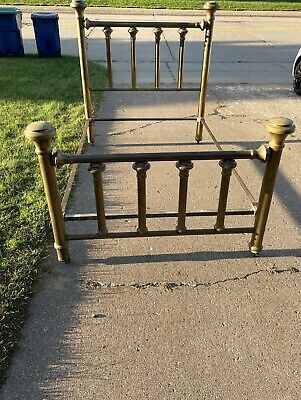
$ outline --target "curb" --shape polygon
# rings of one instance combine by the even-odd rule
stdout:
[[[113,15],[127,15],[138,16],[142,15],[161,16],[195,16],[204,15],[204,12],[202,8],[198,10],[188,10],[166,9],[155,9],[133,8],[123,8],[101,7],[87,7],[86,12],[88,14],[95,14],[102,15],[100,14]],[[301,18],[301,11],[233,11],[219,10],[217,15],[224,17],[253,17],[272,18],[270,17],[279,18]],[[74,14],[73,10],[67,6],[34,6],[20,5],[19,7],[23,12],[52,11],[63,14]]]

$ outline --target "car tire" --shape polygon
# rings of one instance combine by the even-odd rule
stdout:
[[[301,94],[301,61],[300,59],[296,65],[294,73],[294,78],[293,87],[296,94],[300,96]]]

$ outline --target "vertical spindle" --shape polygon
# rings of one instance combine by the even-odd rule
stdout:
[[[136,38],[138,31],[139,30],[135,27],[130,27],[128,31],[130,35],[131,43],[131,74],[132,88],[135,89],[136,89],[136,70],[137,66],[136,57]]]
[[[135,171],[136,169],[137,175],[137,179],[138,201],[138,225],[137,232],[142,234],[147,232],[146,219],[146,180],[147,172],[150,168],[150,164],[147,162],[135,162],[132,166]]]
[[[109,87],[112,88],[113,88],[113,76],[112,59],[111,40],[111,35],[113,31],[113,30],[111,27],[107,26],[105,27],[104,27],[103,31],[105,35],[106,45],[106,55],[107,61],[108,79]]]
[[[222,174],[220,189],[218,208],[217,215],[216,224],[215,222],[214,229],[218,232],[222,232],[225,228],[224,223],[227,204],[228,195],[230,182],[230,178],[233,170],[237,165],[235,160],[222,160],[218,163],[222,169],[221,176]]]
[[[176,229],[178,233],[185,233],[187,229],[185,224],[186,218],[187,199],[188,185],[189,172],[193,167],[193,163],[190,161],[177,161],[176,166],[179,170],[179,174],[180,180],[179,189],[178,212],[178,223]]]
[[[157,27],[154,29],[155,39],[155,88],[158,89],[159,89],[160,85],[160,42],[163,31],[161,27]]]
[[[178,32],[180,36],[179,53],[178,75],[178,86],[177,86],[179,90],[182,89],[183,79],[183,72],[184,58],[184,54],[185,38],[188,31],[186,28],[180,28]]]
[[[105,164],[102,163],[98,164],[91,164],[89,168],[89,172],[93,175],[93,180],[95,197],[96,209],[97,213],[98,233],[100,235],[105,235],[108,231],[106,225],[105,211],[104,200],[103,187],[102,176],[102,172],[106,169]]]

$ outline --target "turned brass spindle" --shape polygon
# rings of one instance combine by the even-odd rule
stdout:
[[[216,223],[214,229],[218,232],[222,232],[225,228],[224,223],[229,189],[230,179],[232,171],[237,165],[235,160],[222,160],[218,163],[222,169],[221,175],[222,174],[220,190],[218,207]]]
[[[179,55],[178,74],[178,89],[182,89],[183,79],[183,72],[184,58],[184,54],[185,38],[188,31],[186,28],[180,28],[178,32],[180,36]]]
[[[137,175],[138,200],[138,225],[137,232],[141,234],[147,232],[146,219],[146,180],[147,172],[150,168],[150,164],[147,162],[135,162],[132,166],[135,171],[136,169]]]
[[[109,87],[112,88],[113,88],[113,76],[112,59],[111,40],[111,35],[113,31],[113,30],[111,27],[107,26],[105,27],[104,27],[103,31],[105,35],[106,45],[106,55],[107,61],[108,79]]]
[[[278,169],[285,140],[287,136],[295,131],[295,126],[292,120],[285,118],[274,118],[269,121],[267,128],[270,134],[269,148],[267,160],[258,203],[255,219],[254,229],[249,247],[251,252],[256,255],[262,250],[262,243],[270,207]]]
[[[155,39],[155,88],[158,89],[159,89],[160,85],[160,42],[163,31],[161,27],[158,27],[154,29]]]
[[[217,3],[214,1],[209,1],[204,4],[204,9],[207,15],[204,46],[203,59],[202,75],[201,79],[200,92],[197,123],[196,130],[196,136],[195,138],[197,142],[202,141],[203,124],[205,112],[206,96],[208,81],[211,51],[213,34],[213,30],[215,17],[215,13],[218,7]]]
[[[188,183],[189,172],[193,167],[193,163],[190,161],[180,161],[176,163],[176,166],[179,170],[180,181],[179,188],[178,212],[178,223],[176,229],[178,233],[185,233],[187,229],[185,224],[186,218],[187,199]]]
[[[128,31],[130,35],[131,43],[131,72],[132,88],[135,89],[136,87],[136,79],[137,81],[136,74],[137,63],[136,60],[136,38],[138,31],[139,30],[135,27],[130,27]]]
[[[93,178],[94,189],[97,215],[98,229],[98,235],[106,235],[108,231],[106,225],[105,211],[104,200],[103,187],[102,176],[102,172],[106,169],[105,164],[102,163],[98,164],[90,164],[89,171],[92,174]]]
[[[77,24],[78,46],[81,76],[84,105],[84,107],[86,120],[93,118],[92,111],[92,104],[91,97],[89,80],[88,59],[87,54],[85,33],[84,22],[84,12],[86,5],[83,0],[73,0],[69,5],[75,10],[77,17]],[[94,144],[94,133],[92,127],[92,125],[88,125],[87,130],[87,138],[89,143]]]

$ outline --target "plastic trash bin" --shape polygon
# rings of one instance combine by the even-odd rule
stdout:
[[[31,14],[31,18],[33,22],[34,29],[37,49],[39,56],[44,57],[54,57],[61,56],[61,51],[59,31],[58,21],[59,17],[57,13],[44,13],[39,13]]]
[[[6,56],[10,55],[17,56],[24,56],[24,51],[23,42],[21,33],[22,23],[22,15],[21,10],[13,7],[8,7],[4,8],[0,8],[0,56]]]

